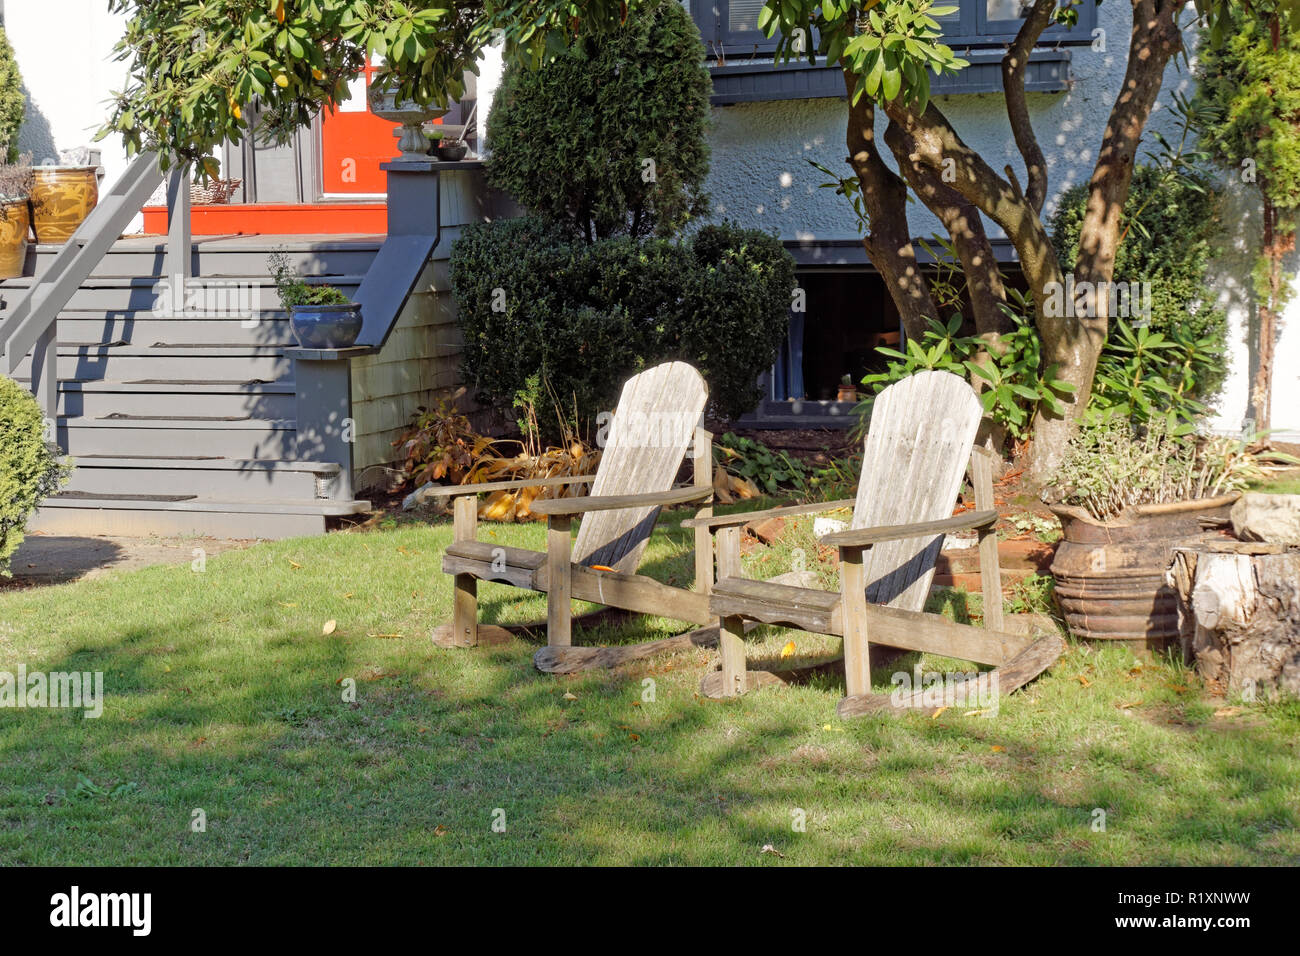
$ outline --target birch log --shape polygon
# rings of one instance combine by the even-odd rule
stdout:
[[[1205,548],[1177,548],[1167,578],[1179,595],[1180,630],[1184,651],[1194,662],[1210,690],[1222,694],[1238,692],[1248,699],[1285,695],[1300,696],[1300,549],[1283,545],[1225,541]]]

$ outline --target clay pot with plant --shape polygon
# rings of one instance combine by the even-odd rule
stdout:
[[[1055,481],[1042,494],[1062,523],[1063,537],[1051,567],[1057,598],[1072,635],[1082,640],[1123,642],[1138,652],[1163,651],[1179,637],[1177,596],[1164,577],[1175,547],[1193,544],[1209,527],[1226,520],[1231,505],[1249,483],[1263,476],[1258,460],[1240,439],[1172,434],[1162,419],[1141,425],[1123,419],[1086,423],[1070,444]]]
[[[858,392],[850,374],[844,374],[841,379],[837,391],[837,401],[844,402],[856,402],[858,399]]]
[[[362,327],[361,307],[338,288],[326,284],[316,285],[310,284],[299,275],[282,251],[271,255],[268,261],[282,307],[289,313],[292,331],[299,345],[304,348],[317,349],[343,349],[354,345]]]
[[[67,241],[95,207],[98,201],[98,167],[94,165],[42,165],[33,168],[34,181],[31,196],[33,230],[38,243],[63,243]]]
[[[16,278],[23,275],[31,227],[30,202],[33,184],[33,172],[30,162],[30,154],[26,154],[13,163],[0,163],[0,279]]]

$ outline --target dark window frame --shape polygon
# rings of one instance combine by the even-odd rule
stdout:
[[[776,45],[776,38],[769,39],[759,31],[735,31],[725,29],[729,13],[730,0],[690,0],[690,11],[700,31],[710,59],[733,57],[761,57],[773,55]],[[960,55],[963,49],[1011,44],[1019,29],[1019,20],[987,20],[987,0],[949,0],[959,5],[959,12],[939,19],[945,30],[942,41]],[[1078,5],[1078,22],[1073,28],[1060,24],[1052,24],[1041,35],[1038,46],[1069,46],[1090,45],[1093,39],[1092,32],[1097,22],[1097,4],[1091,0],[1083,0]]]

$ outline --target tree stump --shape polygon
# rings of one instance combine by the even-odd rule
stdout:
[[[1178,592],[1180,632],[1184,654],[1193,661],[1210,689],[1223,695],[1232,690],[1250,699],[1283,695],[1300,696],[1300,547],[1277,544],[1244,542],[1219,542],[1194,548],[1176,548],[1167,581]]]

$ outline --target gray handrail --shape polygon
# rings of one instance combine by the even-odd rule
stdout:
[[[16,295],[9,315],[0,326],[0,348],[4,348],[0,370],[11,376],[28,353],[32,353],[31,388],[48,420],[57,421],[57,319],[70,300],[164,179],[156,152],[138,155],[68,240],[41,275],[35,276],[30,286]],[[184,182],[188,176],[181,170],[172,175],[177,182]],[[189,255],[184,256],[183,274],[189,275]],[[169,196],[169,208],[175,203],[176,189]],[[184,223],[188,245],[188,215]],[[168,262],[170,269],[181,264]]]

